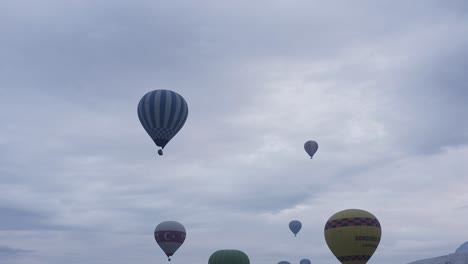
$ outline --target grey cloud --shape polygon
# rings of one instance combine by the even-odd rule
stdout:
[[[468,205],[464,205],[466,206],[462,206],[455,209],[467,210],[468,209]]]
[[[5,259],[3,260],[10,259],[20,257],[34,252],[35,251],[18,248],[14,248],[6,246],[0,246],[0,260]]]
[[[238,63],[247,63],[260,58],[268,59],[274,54],[292,55],[287,52],[296,52],[299,58],[316,59],[324,54],[336,53],[343,41],[362,43],[362,38],[369,34],[384,34],[382,28],[374,28],[382,23],[367,23],[368,14],[377,14],[370,16],[380,21],[391,20],[384,16],[378,16],[376,11],[382,12],[382,6],[373,5],[368,9],[358,8],[354,5],[341,3],[327,4],[297,3],[297,17],[282,16],[285,6],[280,2],[272,3],[269,9],[264,9],[262,4],[249,3],[241,21],[231,9],[244,8],[248,3],[233,3],[227,6],[204,2],[195,4],[189,3],[170,5],[145,1],[129,4],[121,2],[104,2],[98,5],[85,2],[80,5],[64,5],[53,1],[48,5],[40,6],[31,20],[22,20],[26,25],[17,30],[9,29],[12,49],[18,52],[7,52],[8,57],[16,55],[24,59],[9,64],[11,69],[21,69],[25,74],[16,78],[19,83],[31,79],[30,86],[38,82],[49,84],[49,88],[65,96],[88,101],[96,89],[96,82],[100,83],[99,92],[114,93],[126,88],[115,89],[119,82],[104,81],[120,76],[126,76],[138,82],[137,78],[145,78],[161,85],[177,84],[181,79],[190,80],[211,72],[218,75],[225,71],[233,71]],[[412,19],[408,6],[386,3],[391,7],[404,12],[405,19]],[[199,42],[210,38],[210,33],[214,39],[212,45],[200,46]],[[345,27],[341,32],[346,36],[334,35],[339,27]],[[49,70],[46,75],[39,65],[47,65]],[[324,36],[306,33],[310,32],[321,32]],[[356,23],[344,23],[351,18]],[[336,18],[342,18],[342,22],[336,23]],[[42,51],[37,52],[41,42]],[[330,20],[323,25],[323,19]],[[28,11],[23,16],[32,15]],[[298,34],[305,39],[297,39]],[[205,52],[215,52],[211,56]],[[228,62],[233,59],[237,64]],[[346,28],[353,25],[357,28]]]
[[[421,135],[424,134],[424,137],[418,137],[414,134],[410,135],[414,141],[415,148],[424,149],[429,152],[440,149],[442,147],[467,143],[468,138],[465,131],[468,127],[468,122],[463,116],[468,110],[466,103],[468,96],[466,88],[466,76],[459,71],[466,66],[468,62],[465,58],[467,54],[465,47],[467,43],[468,39],[462,38],[450,43],[444,42],[436,45],[432,48],[427,50],[426,58],[422,59],[420,68],[405,74],[408,78],[408,82],[401,91],[402,94],[409,94],[404,98],[412,98],[412,101],[402,102],[401,106],[405,111],[415,128],[414,132]],[[461,29],[456,27],[450,34],[456,34]],[[429,122],[430,119],[437,120],[435,125]],[[408,131],[402,133],[413,133]],[[418,108],[414,107],[419,104]]]
[[[45,212],[41,212],[16,208],[0,207],[0,213],[2,216],[0,220],[0,230],[60,230],[69,229],[73,228],[59,225],[53,223],[52,219],[52,215]],[[73,227],[74,230],[77,227]]]
[[[401,3],[393,1],[364,1],[360,3],[283,1],[215,3],[211,1],[185,2],[124,1],[78,2],[47,1],[39,4],[29,1],[28,9],[11,0],[0,8],[1,48],[0,133],[0,198],[6,218],[0,219],[7,238],[26,248],[36,243],[42,247],[35,251],[43,263],[118,263],[143,262],[164,257],[151,236],[152,230],[160,220],[178,219],[191,231],[187,241],[173,262],[203,262],[220,246],[244,248],[254,262],[269,263],[285,258],[295,260],[293,251],[320,261],[336,261],[323,242],[323,223],[334,211],[349,206],[365,207],[379,215],[385,227],[382,244],[374,257],[375,261],[390,263],[410,261],[437,249],[445,250],[444,242],[463,239],[455,232],[445,232],[444,241],[430,244],[436,229],[454,225],[449,219],[437,217],[436,210],[465,219],[459,210],[447,212],[448,201],[457,201],[449,207],[466,203],[460,191],[465,187],[463,159],[466,155],[466,98],[464,70],[466,63],[466,39],[463,34],[466,23],[466,1]],[[181,92],[189,103],[189,118],[185,126],[167,146],[163,157],[157,156],[155,147],[138,122],[135,105],[145,92],[160,88],[169,88]],[[287,221],[300,217],[305,221],[303,237],[288,241]],[[308,139],[316,139],[320,145],[318,155],[310,161],[301,146]],[[258,241],[272,241],[268,248]],[[399,222],[403,214],[406,226]]]
[[[48,225],[40,222],[44,222],[44,215],[39,213],[23,210],[12,208],[0,208],[0,213],[1,211],[2,216],[0,224],[1,229],[6,230],[25,230],[46,228],[49,227]]]

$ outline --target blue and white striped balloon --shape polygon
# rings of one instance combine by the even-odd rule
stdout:
[[[178,93],[168,90],[155,90],[150,92],[149,92],[142,97],[138,105],[138,116],[142,125],[157,146],[162,148],[157,152],[162,156],[162,150],[169,141],[178,133],[185,123],[188,115],[188,107],[184,98]]]

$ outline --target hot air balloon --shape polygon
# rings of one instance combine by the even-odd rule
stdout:
[[[225,249],[223,250],[219,250],[215,252],[211,255],[209,259],[208,264],[250,264],[250,261],[247,255],[243,252],[239,250],[229,249]]]
[[[186,102],[182,96],[175,92],[168,90],[156,90],[149,92],[142,97],[138,105],[138,117],[143,127],[154,142],[158,147],[162,147],[158,151],[159,156],[163,154],[162,150],[171,139],[178,133],[185,123],[188,115],[188,107]]]
[[[278,262],[278,264],[292,264],[290,262],[286,261],[282,261]]]
[[[314,155],[318,149],[318,143],[316,141],[310,140],[304,143],[304,147],[305,151],[309,154],[310,158],[312,159]]]
[[[347,209],[339,212],[330,217],[325,226],[324,234],[327,245],[338,260],[343,264],[366,264],[377,248],[381,238],[381,227],[377,218],[372,214],[366,211],[358,209]]]
[[[167,256],[170,262],[170,256],[172,256],[183,243],[186,237],[186,233],[185,229],[183,225],[175,221],[164,221],[158,225],[155,229],[154,234],[155,239],[158,244]]]
[[[295,237],[300,230],[301,230],[302,226],[301,222],[297,220],[294,220],[289,223],[289,226],[290,230],[294,233]]]
[[[302,259],[300,262],[300,264],[311,264],[311,261],[308,259]]]

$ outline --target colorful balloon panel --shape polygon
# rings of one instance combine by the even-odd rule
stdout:
[[[335,214],[326,222],[324,233],[327,245],[340,262],[344,264],[365,264],[371,257],[377,248],[381,238],[381,227],[377,218],[372,214],[366,211],[358,209],[348,209]]]

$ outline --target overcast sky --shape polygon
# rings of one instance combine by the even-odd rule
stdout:
[[[323,233],[325,223],[330,216],[343,209],[360,208],[375,214],[382,225],[382,240],[370,263],[397,264],[451,253],[468,238],[466,227],[468,220],[468,3],[464,0],[377,1],[373,0],[346,1],[280,0],[257,1],[103,0],[1,0],[0,8],[0,264],[99,264],[166,263],[166,257],[154,240],[153,231],[157,224],[166,220],[180,221],[187,229],[187,239],[174,256],[172,264],[207,263],[209,256],[218,249],[232,248],[244,251],[253,264],[275,264],[283,259],[297,264],[303,257],[322,264],[338,263],[326,245]],[[136,110],[140,97],[154,89],[171,89],[181,94],[188,102],[189,114],[184,127],[166,147],[164,157],[157,156],[157,149],[139,122]],[[311,139],[319,142],[319,150],[312,161],[304,151],[303,142]],[[304,226],[296,239],[288,228],[289,220],[300,219]]]

